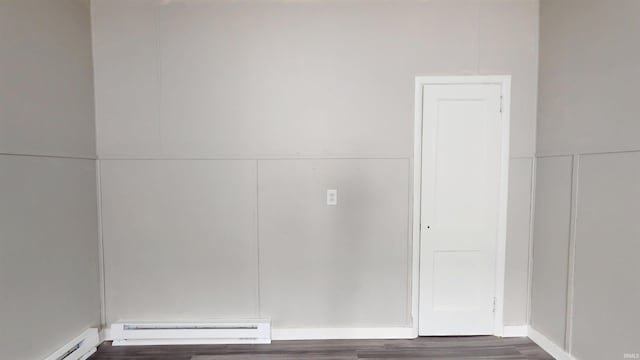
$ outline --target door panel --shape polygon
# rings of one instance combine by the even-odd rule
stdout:
[[[423,92],[423,130],[420,277],[420,312],[419,335],[476,335],[493,333],[496,259],[501,156],[501,140],[500,86],[496,84],[464,84],[460,85],[426,85]]]

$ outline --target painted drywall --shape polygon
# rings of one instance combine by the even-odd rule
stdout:
[[[257,317],[257,246],[255,239],[257,229],[256,188],[256,161],[180,161],[168,160],[146,161],[133,160],[121,161],[101,161],[102,222],[104,242],[106,299],[106,319],[110,323],[120,320],[161,319],[169,315],[175,320],[197,320],[229,317],[239,319]]]
[[[0,321],[3,325],[0,329],[0,359],[42,359],[62,346],[88,328],[97,326],[100,318],[96,200],[96,178],[95,161],[44,157],[0,155],[0,283]]]
[[[98,238],[95,150],[90,13],[89,2],[77,0],[8,0],[0,3],[0,279],[0,358],[20,360],[43,359],[89,328],[97,326],[100,320]]]
[[[409,174],[409,161],[404,159],[375,160],[371,159],[329,160],[268,160],[259,162],[259,221],[261,314],[274,319],[273,327],[309,327],[316,328],[339,327],[401,327],[411,323],[408,298],[407,266],[409,262],[408,217],[409,208],[407,186]],[[326,189],[338,189],[338,203],[334,206],[326,206]]]
[[[231,1],[96,0],[92,2],[98,139],[98,153],[102,158],[137,157],[192,157],[411,156],[413,145],[414,77],[420,75],[513,74],[512,139],[512,156],[533,155],[535,125],[538,13],[537,1],[404,1],[399,3],[384,1],[235,2]]]
[[[0,2],[0,66],[2,73],[0,84],[0,154],[25,154],[88,157],[95,157],[95,135],[93,83],[89,5],[87,1],[71,0],[50,1],[40,0],[10,0]]]
[[[532,185],[533,159],[527,158],[520,158],[511,160],[509,179],[510,178],[508,213],[506,260],[505,287],[505,306],[504,313],[505,325],[517,326],[527,323],[527,316],[529,300],[529,252],[531,233],[531,219],[532,211],[531,207]]]
[[[259,229],[252,236],[236,224],[226,234],[258,245],[260,258],[234,251],[234,246],[219,246],[220,255],[260,270],[259,286],[252,277],[236,284],[249,294],[259,289],[260,315],[273,315],[274,325],[288,327],[411,326],[407,311],[410,300],[410,238],[411,168],[404,168],[392,178],[374,179],[371,174],[411,163],[413,150],[414,78],[420,75],[512,74],[513,78],[511,156],[530,160],[534,154],[537,82],[538,2],[534,0],[338,1],[291,2],[287,1],[242,2],[226,1],[94,0],[92,6],[98,154],[101,162],[137,160],[137,165],[162,159],[212,161],[259,161],[258,166],[282,167],[283,174],[258,171],[254,179],[244,173],[216,173],[222,184],[219,195],[197,188],[211,203],[236,193],[233,183],[253,181],[253,187],[266,191],[255,195],[254,205],[258,210]],[[165,236],[142,238],[136,235],[144,232],[134,218],[121,218],[128,192],[114,192],[110,208],[102,207],[103,218],[120,220],[103,224],[105,248],[123,249],[105,254],[107,314],[118,314],[163,320],[174,319],[184,314],[162,300],[154,311],[165,310],[161,316],[126,309],[143,309],[142,296],[129,305],[112,300],[130,287],[108,277],[114,265],[144,255],[143,245],[154,241],[173,242],[165,248],[177,247],[182,239]],[[301,291],[293,288],[303,279],[291,279],[279,272],[276,264],[291,264],[297,260],[290,250],[310,241],[317,242],[318,257],[300,264],[297,273],[322,280],[316,287],[346,303],[335,311],[343,314],[358,301],[358,310],[346,318],[324,317],[331,302],[294,302],[277,293],[295,296]],[[366,214],[359,214],[362,204],[338,209],[343,218],[337,224],[329,223],[322,185],[335,187],[346,199],[364,196],[390,200],[397,209],[373,242],[364,240],[378,224],[364,224],[361,219],[376,218],[387,211],[383,202],[371,202]],[[528,205],[515,202],[510,217],[510,250],[519,259],[528,258]],[[527,311],[522,295],[525,284],[515,284],[515,279],[522,279],[523,264],[510,262],[507,323],[522,325]],[[100,178],[104,190],[124,187],[140,178],[153,179],[155,165],[140,165],[140,170],[114,166]],[[141,209],[153,208],[154,197],[179,198],[182,190],[169,187],[148,189],[138,198]],[[345,284],[363,283],[362,293],[379,292],[392,299],[395,308],[379,312],[379,299],[345,291]],[[199,227],[205,207],[183,202],[177,210],[193,211],[190,224]],[[192,239],[193,247],[183,249],[187,258],[210,249],[205,239]],[[374,258],[390,273],[374,279],[360,268],[372,269]],[[525,174],[514,175],[516,191],[526,193],[532,179]],[[337,236],[349,252],[340,254],[326,250],[334,239],[327,236]],[[172,222],[160,222],[156,233],[175,234]],[[189,281],[184,293],[201,294],[203,284]],[[343,266],[344,282],[327,282],[334,277],[335,265]],[[137,275],[155,279],[158,275],[153,268],[139,268]],[[342,256],[353,253],[357,247],[361,252],[350,266]],[[344,166],[346,159],[353,159],[361,173]],[[355,224],[347,235],[339,225],[344,221]],[[287,226],[290,214],[298,216],[301,222]],[[177,283],[179,276],[168,274],[170,283]],[[225,291],[215,282],[210,291]],[[325,177],[337,179],[332,186],[325,182]],[[312,283],[301,288],[313,290]],[[228,318],[239,313],[228,311]]]
[[[540,98],[537,153],[541,155],[611,152],[615,151],[636,150],[640,149],[640,126],[635,109],[637,102],[636,90],[640,82],[640,46],[635,40],[635,34],[640,33],[640,2],[632,0],[620,0],[613,2],[601,0],[561,0],[542,2],[540,46]]]
[[[531,323],[538,330],[579,359],[594,360],[634,356],[640,352],[637,306],[640,301],[640,292],[631,254],[637,254],[638,223],[636,218],[638,197],[638,157],[640,153],[640,123],[637,119],[636,96],[640,75],[637,64],[640,59],[640,46],[635,38],[639,30],[640,2],[629,0],[611,1],[595,0],[543,0],[541,4],[540,71],[540,97],[537,142],[537,154],[547,156],[539,161],[566,161],[563,155],[572,154],[574,163],[572,207],[553,210],[557,217],[574,224],[571,232],[556,227],[555,222],[544,222],[550,216],[536,206],[534,248],[543,247],[552,242],[569,244],[569,252],[562,251],[568,271],[558,268],[555,273],[560,276],[568,275],[566,289],[559,289],[557,281],[549,277],[540,284],[536,301],[536,272],[534,276],[533,309]],[[557,292],[567,293],[567,322],[564,337],[566,342],[559,341],[562,327],[547,321],[543,311],[536,311],[553,305],[557,300]],[[560,254],[554,252],[538,257],[534,251],[534,270],[557,265]],[[566,177],[567,169],[563,167],[537,176],[538,185],[547,178]],[[555,196],[564,199],[572,196],[570,187],[555,188]],[[537,192],[536,201],[546,201],[550,194]],[[546,287],[556,292],[552,297]]]
[[[534,227],[532,289],[531,308],[531,325],[537,330],[543,333],[556,344],[565,345],[565,332],[569,251],[569,238],[571,223],[572,156],[561,157],[541,158],[537,159],[536,178],[535,223]]]
[[[573,352],[579,360],[624,358],[624,354],[636,354],[640,352],[639,332],[640,314],[637,305],[640,301],[640,286],[638,282],[637,255],[640,251],[640,224],[637,217],[640,212],[640,152],[581,156],[578,183],[579,193],[577,211],[573,316]],[[597,329],[616,329],[606,335]]]

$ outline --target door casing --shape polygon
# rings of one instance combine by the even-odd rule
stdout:
[[[502,106],[502,145],[499,198],[498,229],[498,234],[496,250],[496,275],[495,288],[496,308],[494,320],[494,336],[504,336],[504,293],[506,258],[507,217],[510,147],[510,115],[511,93],[511,75],[493,75],[491,76],[420,76],[415,78],[415,114],[414,137],[413,187],[412,244],[411,312],[414,335],[418,337],[419,301],[420,245],[421,220],[422,146],[423,90],[425,85],[462,84],[497,84],[501,86]]]

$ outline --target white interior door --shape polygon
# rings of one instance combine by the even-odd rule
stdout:
[[[497,84],[452,84],[448,85],[425,85],[423,89],[422,142],[422,155],[419,331],[419,335],[472,335],[493,334],[494,328],[497,250],[502,148],[501,86]]]

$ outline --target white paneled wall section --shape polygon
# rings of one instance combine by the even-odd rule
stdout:
[[[101,164],[102,218],[107,324],[117,320],[177,320],[185,318],[272,316],[275,329],[411,328],[411,210],[414,78],[423,75],[512,74],[512,179],[507,252],[517,260],[508,262],[505,324],[525,325],[532,166],[535,144],[538,20],[538,1],[489,0],[383,1],[239,2],[229,1],[92,0],[98,156]],[[338,206],[326,207],[326,189],[338,189]]]
[[[594,360],[639,357],[640,313],[637,308],[640,298],[637,261],[632,258],[640,251],[640,226],[637,217],[640,200],[640,129],[637,107],[637,89],[640,84],[640,75],[637,64],[640,59],[640,47],[635,39],[640,29],[640,2],[629,0],[611,2],[595,0],[544,0],[541,4],[540,75],[540,98],[537,149],[537,181],[533,262],[532,327],[569,356],[583,360]]]
[[[91,327],[98,327],[100,318],[98,258],[98,229],[96,195],[96,166],[90,12],[89,1],[2,0],[0,7],[0,359],[24,360],[43,359],[55,352]]]

